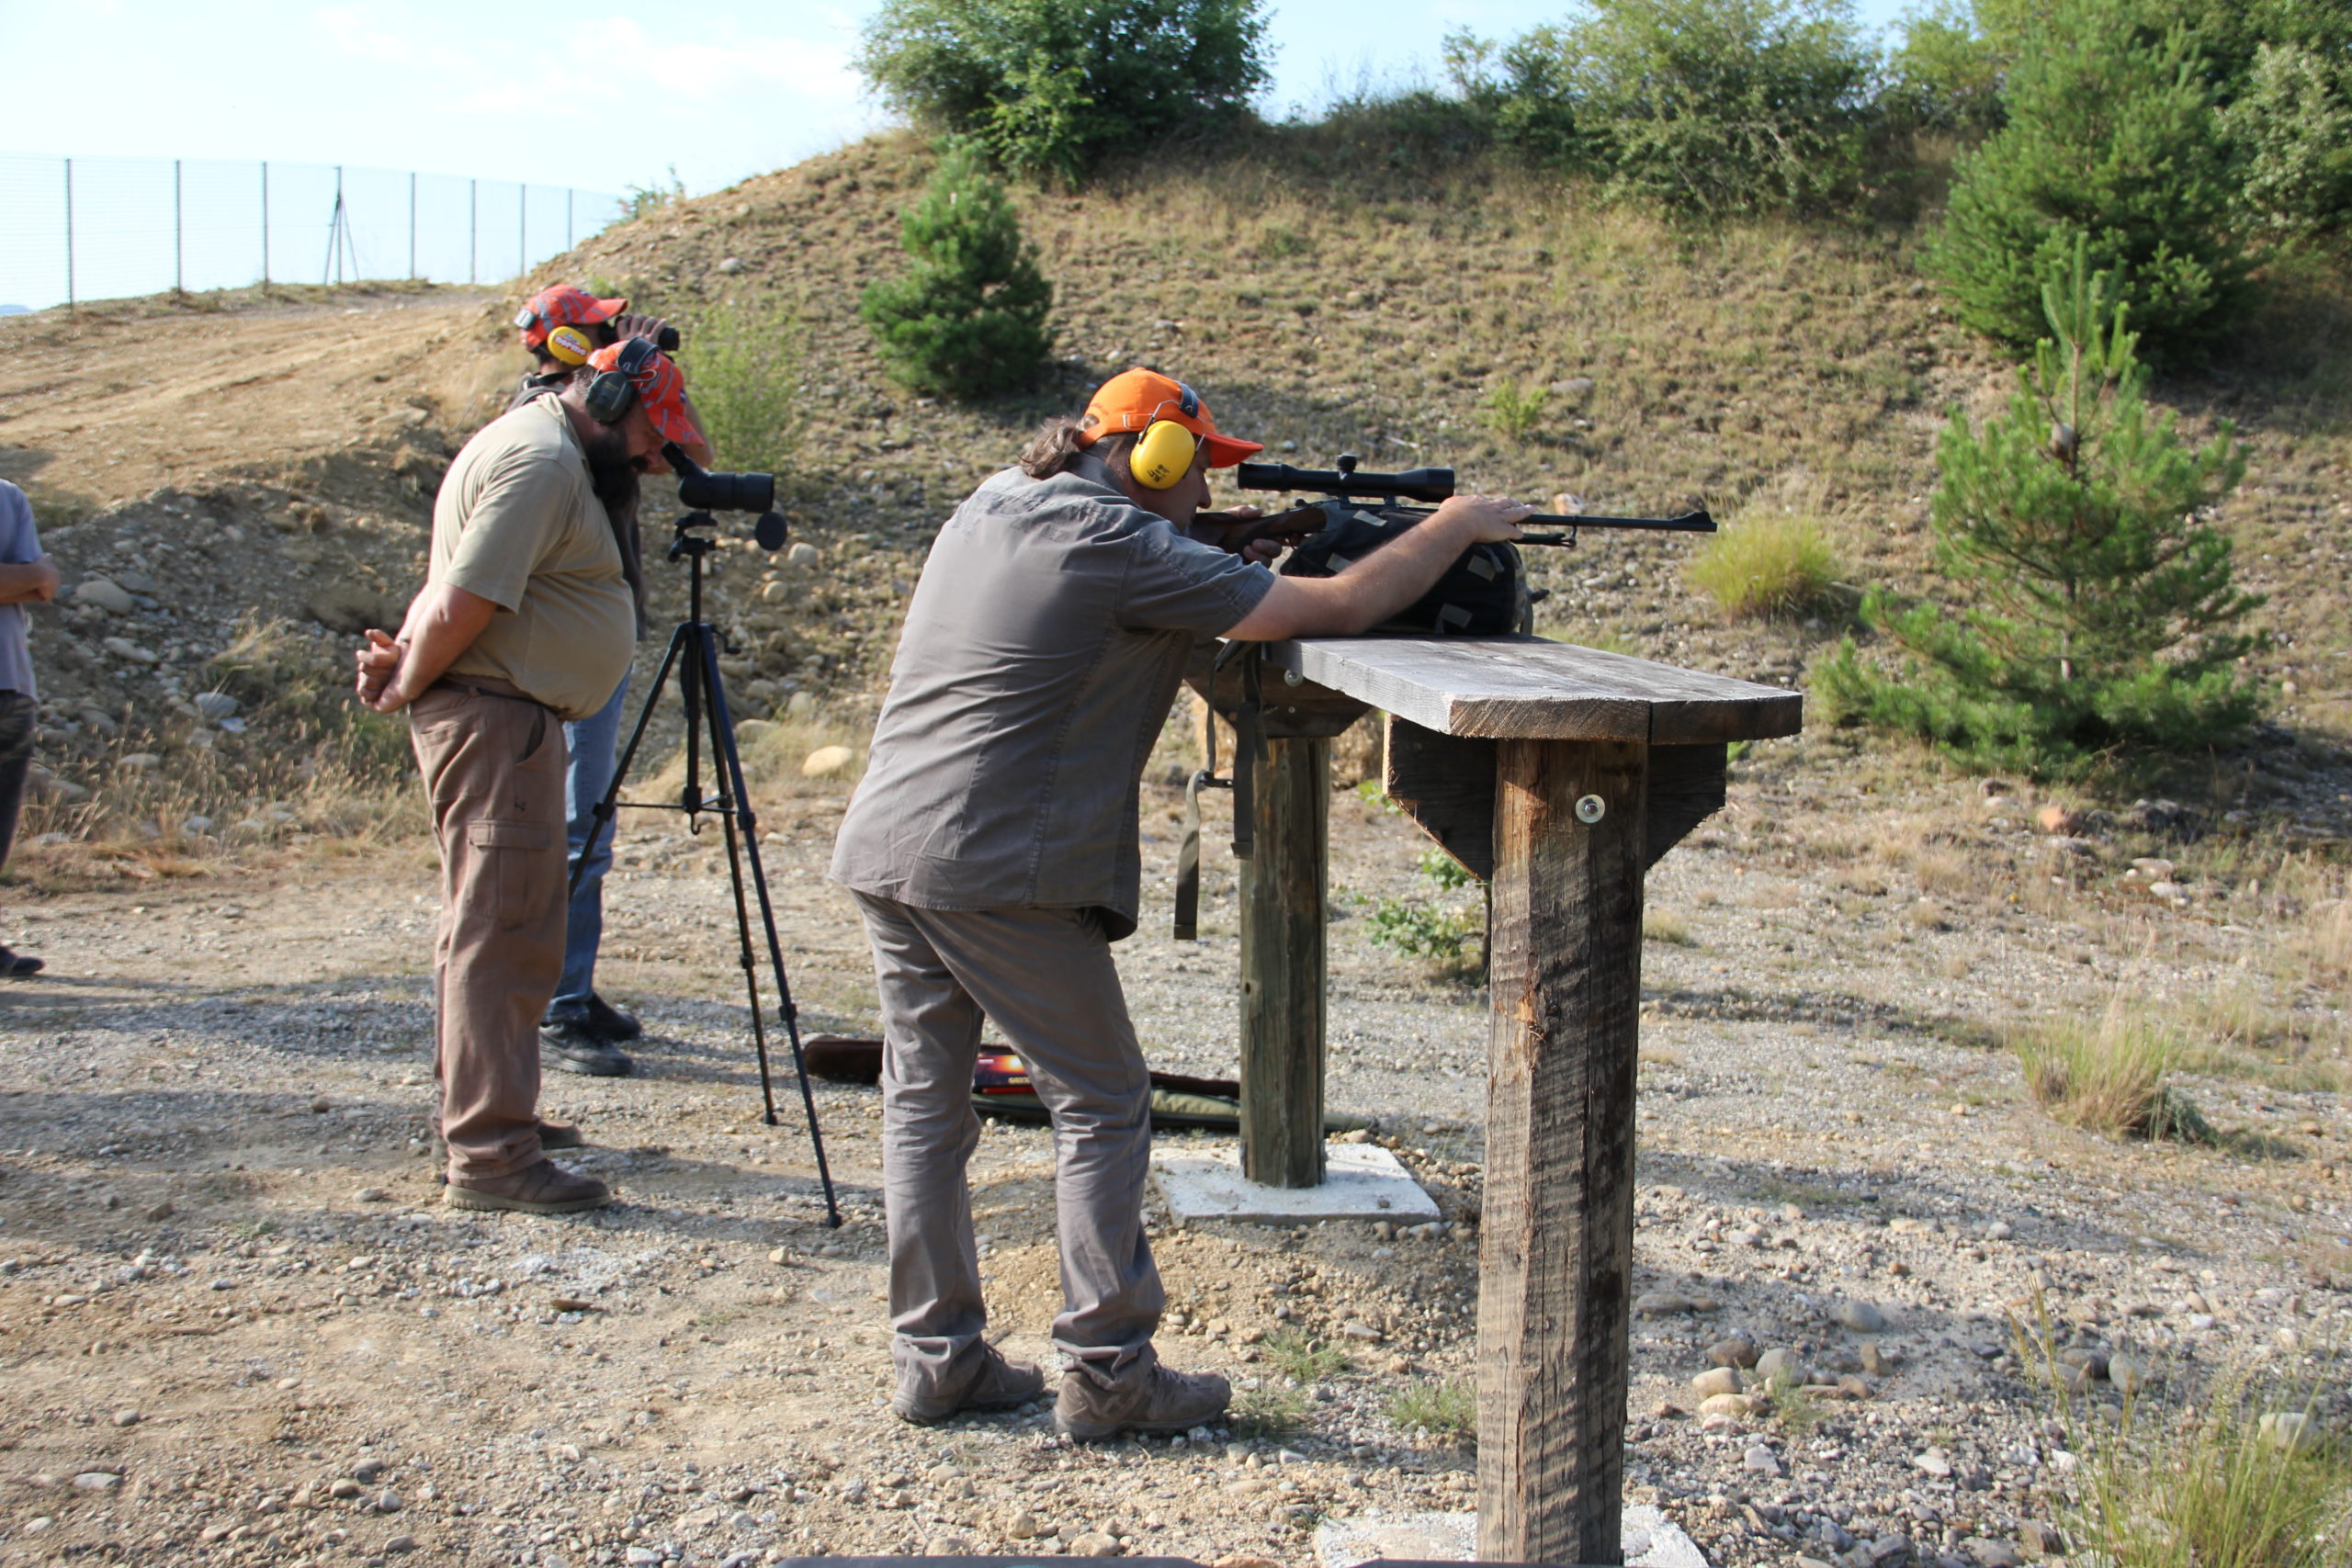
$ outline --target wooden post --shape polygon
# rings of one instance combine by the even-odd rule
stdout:
[[[1492,899],[1491,1021],[1486,1173],[1481,1224],[1478,1417],[1478,1556],[1493,1561],[1621,1564],[1623,1440],[1629,1373],[1639,977],[1649,747],[1637,741],[1504,739],[1498,746]]]
[[[1325,1037],[1329,739],[1283,738],[1266,740],[1266,761],[1255,779],[1254,853],[1240,871],[1241,1019],[1240,1022],[1241,1145],[1244,1174],[1253,1181],[1278,1188],[1312,1188],[1324,1180],[1323,1091]]]

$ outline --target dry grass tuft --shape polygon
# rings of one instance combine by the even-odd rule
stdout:
[[[2093,1027],[2070,1020],[2039,1025],[2011,1042],[2030,1094],[2058,1121],[2113,1136],[2207,1142],[2212,1134],[2192,1104],[2167,1082],[2182,1060],[2182,1045],[2174,1031],[2138,1011],[2119,996]]]
[[[1788,618],[1829,608],[1842,597],[1838,584],[1850,574],[1820,519],[1801,512],[1751,512],[1705,540],[1686,569],[1689,581],[1731,618]]]

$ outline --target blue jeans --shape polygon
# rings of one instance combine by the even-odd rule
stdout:
[[[594,809],[611,787],[617,763],[617,745],[628,678],[626,672],[609,701],[591,718],[564,725],[571,755],[566,782],[569,851],[566,874],[578,873],[579,880],[568,906],[563,970],[546,1016],[551,1023],[583,1014],[594,989],[594,973],[603,930],[602,883],[612,861],[613,830],[609,828],[599,836],[595,855],[582,866],[582,857],[594,820]]]

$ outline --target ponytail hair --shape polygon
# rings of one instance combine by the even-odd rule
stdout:
[[[1089,451],[1117,469],[1124,467],[1122,460],[1136,437],[1131,433],[1116,433],[1101,437],[1091,447],[1080,444],[1086,427],[1078,420],[1065,415],[1049,418],[1021,451],[1015,462],[1024,474],[1033,479],[1045,479],[1069,470],[1080,454]]]

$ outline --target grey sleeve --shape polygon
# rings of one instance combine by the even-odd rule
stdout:
[[[1185,537],[1162,521],[1136,533],[1119,606],[1118,622],[1129,629],[1179,629],[1207,637],[1220,636],[1247,616],[1273,587],[1273,573],[1228,552]]]

